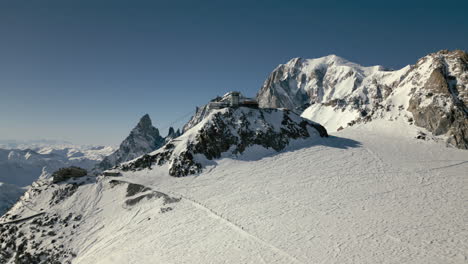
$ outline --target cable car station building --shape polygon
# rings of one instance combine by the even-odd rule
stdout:
[[[231,91],[233,92],[226,93],[224,96],[220,97],[219,96],[213,100],[209,103],[209,109],[220,109],[230,107],[234,108],[239,107],[243,107],[258,108],[258,103],[255,99],[244,97],[241,93],[236,91]]]

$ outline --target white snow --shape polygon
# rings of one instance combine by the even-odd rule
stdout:
[[[336,131],[341,127],[346,127],[348,123],[354,120],[359,117],[359,112],[356,110],[343,111],[335,108],[331,106],[327,106],[319,104],[314,104],[306,109],[301,115],[303,117],[314,121],[319,123],[324,126],[327,130],[331,132]]]
[[[433,141],[422,141],[414,139],[416,128],[408,126],[405,122],[379,121],[333,133],[331,138],[315,138],[293,146],[278,154],[266,153],[262,149],[252,148],[239,158],[223,158],[199,175],[180,178],[169,177],[165,166],[137,172],[124,172],[122,176],[113,179],[142,184],[170,196],[182,198],[179,202],[163,205],[163,199],[144,199],[134,206],[125,205],[125,185],[110,186],[108,182],[111,178],[100,178],[97,183],[84,184],[73,196],[56,206],[48,207],[48,191],[29,203],[31,209],[48,208],[49,212],[67,216],[69,212],[83,214],[83,220],[73,236],[66,237],[64,245],[78,254],[72,263],[466,263],[468,256],[468,237],[466,233],[468,151],[455,149]],[[19,205],[12,212],[25,216],[35,213]],[[55,231],[65,233],[73,230],[71,226]],[[169,208],[173,209],[161,214],[161,208]]]

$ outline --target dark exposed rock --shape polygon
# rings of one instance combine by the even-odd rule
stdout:
[[[126,196],[129,197],[134,195],[138,193],[144,192],[150,190],[150,189],[142,185],[137,184],[129,183],[127,187],[127,191]]]
[[[208,160],[219,159],[224,152],[233,155],[242,154],[246,148],[255,145],[259,145],[265,148],[280,151],[288,145],[291,140],[311,137],[311,133],[321,137],[328,137],[326,129],[321,125],[300,117],[291,111],[275,109],[256,109],[242,107],[238,108],[227,108],[221,111],[213,112],[208,119],[203,120],[204,124],[198,131],[191,131],[196,134],[189,140],[182,139],[176,144],[184,144],[184,148],[175,153],[175,146],[171,143],[152,154],[147,154],[130,163],[122,164],[120,168],[124,171],[150,169],[154,166],[169,164],[169,175],[179,177],[201,172],[203,166],[194,156],[201,155]]]
[[[457,67],[461,69],[468,69],[468,55],[460,51],[451,52],[447,51],[441,51],[446,56],[435,56],[433,64],[436,68],[432,72],[424,85],[424,89],[414,93],[412,95],[408,109],[413,115],[415,124],[430,131],[435,135],[448,135],[448,143],[463,149],[468,149],[468,110],[466,106],[468,99],[468,89],[467,85],[457,85],[456,77],[448,75],[449,70],[447,60],[452,60],[453,67]]]
[[[177,131],[172,127],[170,127],[168,131],[168,135],[165,137],[165,141],[167,142],[171,140],[172,139],[179,137],[181,134],[180,130],[178,128]]]
[[[78,184],[67,184],[66,186],[62,186],[59,188],[53,191],[52,197],[49,203],[49,205],[54,205],[61,202],[62,201],[74,194],[75,192],[78,188]]]
[[[115,152],[104,159],[96,168],[99,171],[109,169],[123,162],[133,159],[157,149],[163,145],[165,141],[163,137],[161,137],[158,129],[152,126],[152,122],[148,114],[145,114],[140,120],[136,127],[132,130],[130,134],[121,144]]]
[[[35,227],[30,229],[33,234],[26,239],[22,231],[19,231],[17,222],[0,226],[0,263],[18,263],[22,264],[57,263],[70,263],[70,258],[75,254],[64,246],[63,241],[64,236],[59,236],[56,231],[50,230],[50,225],[58,225],[64,222],[66,219],[61,219],[56,215],[51,215],[44,214],[39,216],[30,223],[35,223]],[[46,237],[55,237],[48,243],[44,243],[40,240],[36,240],[34,233],[42,233]],[[59,246],[50,247],[53,243]]]
[[[52,174],[53,182],[53,183],[57,183],[73,178],[77,178],[82,177],[87,175],[87,171],[86,170],[79,167],[73,166],[66,168],[62,168]]]
[[[162,213],[165,213],[173,210],[173,208],[171,207],[164,207],[160,209],[161,214]]]
[[[125,202],[126,205],[131,206],[135,205],[136,204],[145,198],[147,199],[158,198],[163,198],[163,205],[180,202],[181,198],[178,198],[172,197],[164,193],[156,191],[154,191],[150,192],[150,193],[138,196],[134,198],[128,199]]]

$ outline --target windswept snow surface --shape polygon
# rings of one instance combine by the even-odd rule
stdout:
[[[468,259],[467,208],[467,191],[468,151],[448,147],[441,143],[413,139],[416,130],[406,124],[381,120],[334,133],[331,138],[316,138],[301,142],[278,154],[258,158],[259,148],[253,148],[236,159],[224,158],[198,175],[178,178],[167,176],[167,168],[161,167],[135,172],[124,172],[122,177],[102,178],[96,183],[82,185],[74,195],[57,205],[50,207],[49,212],[65,216],[70,213],[84,215],[77,229],[64,228],[59,231],[73,230],[74,235],[66,236],[65,246],[78,255],[72,263],[466,263]],[[143,199],[133,207],[125,204],[125,185],[108,183],[111,179],[141,184],[153,190],[182,200],[164,205],[165,199],[157,198]],[[48,208],[46,198],[33,201],[31,209]],[[11,213],[20,212],[24,216],[36,213],[17,206]]]

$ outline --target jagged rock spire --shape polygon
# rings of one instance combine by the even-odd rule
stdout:
[[[119,149],[104,159],[96,168],[99,171],[105,170],[113,167],[123,162],[131,160],[149,152],[156,150],[163,145],[165,141],[163,137],[160,136],[159,130],[152,125],[152,122],[148,114],[145,114],[140,120],[134,129],[131,131],[129,136],[121,143]]]

